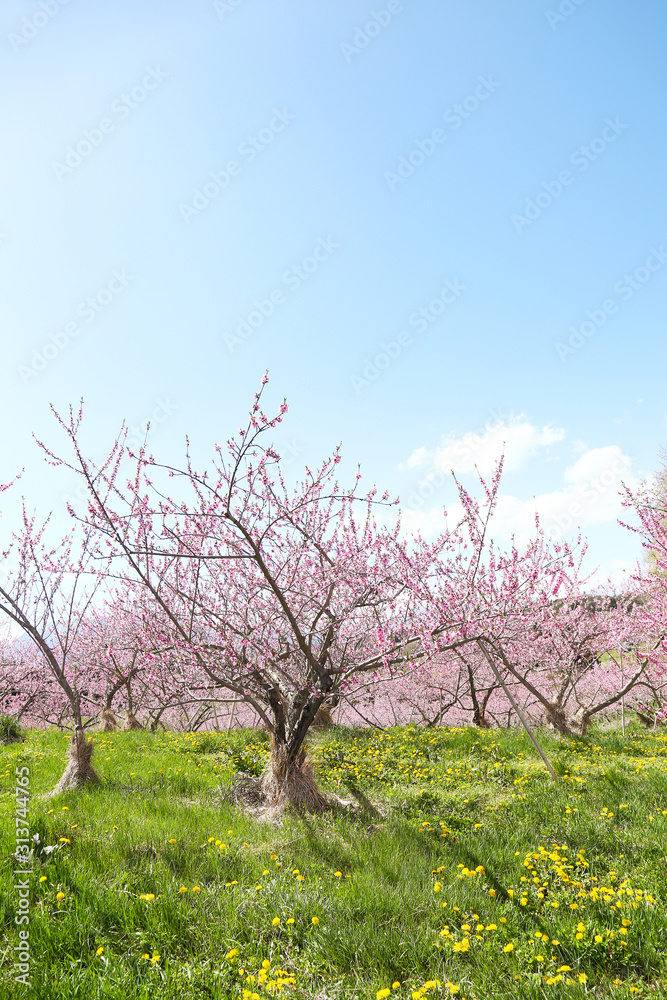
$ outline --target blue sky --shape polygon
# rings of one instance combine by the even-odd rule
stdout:
[[[239,426],[265,369],[270,369],[270,401],[287,397],[291,411],[277,438],[295,472],[341,443],[349,469],[360,461],[365,478],[402,496],[410,524],[434,532],[453,493],[444,475],[453,466],[469,484],[475,462],[486,471],[505,442],[508,458],[498,530],[526,534],[535,502],[550,532],[561,537],[580,525],[591,541],[592,561],[617,574],[638,555],[632,536],[616,525],[618,487],[655,471],[667,435],[664,316],[667,278],[665,6],[651,1],[634,8],[609,0],[456,4],[439,0],[269,4],[267,0],[191,1],[5,0],[0,10],[4,123],[0,220],[3,362],[1,479],[25,467],[23,489],[41,509],[58,508],[75,485],[45,469],[30,433],[59,442],[48,408],[86,399],[86,442],[100,456],[125,418],[133,428],[152,418],[151,446],[156,456],[177,462],[187,432],[202,456]]]

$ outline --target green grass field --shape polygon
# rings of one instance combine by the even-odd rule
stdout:
[[[554,783],[521,732],[403,728],[386,731],[332,729],[310,742],[321,787],[346,798],[359,789],[381,813],[342,810],[316,817],[287,816],[279,826],[260,822],[225,801],[224,793],[237,770],[260,774],[269,751],[265,733],[98,733],[94,761],[102,783],[55,798],[44,797],[63,771],[68,741],[65,733],[32,731],[25,743],[0,746],[2,865],[0,997],[79,998],[285,998],[466,997],[667,997],[667,736],[645,732],[596,732],[586,741],[540,736],[561,779]],[[14,982],[14,946],[18,943],[15,844],[15,768],[30,767],[30,833],[40,835],[29,892],[31,986]]]

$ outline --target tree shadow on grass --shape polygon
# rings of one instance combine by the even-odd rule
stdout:
[[[439,829],[435,840],[435,831],[417,831],[409,821],[393,813],[377,822],[377,810],[372,813],[360,808],[346,816],[358,829],[363,826],[371,834],[381,836],[385,834],[401,841],[406,848],[422,856],[432,871],[442,861],[445,851],[450,863],[446,866],[451,874],[453,868],[466,868],[471,872],[483,866],[485,884],[494,891],[494,900],[512,909],[520,929],[533,937],[538,930],[542,935],[548,934],[551,940],[558,940],[558,933],[546,914],[541,915],[521,906],[518,898],[512,898],[505,887],[500,872],[506,865],[506,858],[497,863],[493,855],[475,850],[466,840],[462,822],[456,824],[457,832],[442,839]],[[339,839],[327,835],[321,821],[302,814],[299,818],[310,850],[328,866],[350,871],[359,864],[353,853],[354,844],[345,845]],[[374,860],[375,868],[383,874],[388,884],[395,884],[395,871],[382,862],[378,853]],[[574,964],[576,956],[570,953],[567,947],[559,943],[553,946],[562,964]]]

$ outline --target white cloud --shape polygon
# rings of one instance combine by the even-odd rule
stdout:
[[[524,544],[534,533],[536,512],[547,535],[555,539],[561,538],[580,528],[617,521],[622,514],[620,491],[622,482],[632,485],[637,481],[632,472],[632,461],[617,444],[588,450],[564,470],[562,488],[524,500],[509,494],[499,494],[493,521],[492,535],[499,541],[507,542],[513,535],[518,544]],[[432,537],[444,529],[446,524],[442,509],[445,498],[442,505],[426,509],[419,508],[404,511],[403,522],[407,531],[413,533],[418,531],[426,537]],[[462,515],[461,506],[456,502],[448,507],[448,523],[452,527]]]
[[[445,439],[440,447],[432,451],[422,446],[412,453],[406,463],[408,468],[429,466],[432,472],[464,474],[478,469],[482,475],[489,475],[503,453],[505,457],[504,467],[506,471],[514,471],[522,467],[541,450],[564,439],[566,433],[561,429],[547,426],[539,428],[522,416],[487,423],[484,429],[467,433],[459,438],[450,437]]]
[[[412,453],[405,463],[407,468],[413,468],[421,466],[427,462],[429,455],[428,450],[424,447],[420,447]]]
[[[432,538],[444,530],[448,522],[451,527],[456,524],[455,512],[451,512],[450,516],[446,522],[442,507],[434,507],[427,511],[416,509],[406,509],[402,511],[402,525],[407,534],[412,535],[419,534],[426,538]]]
[[[627,532],[615,523],[624,516],[620,492],[624,483],[633,489],[640,479],[629,457],[618,444],[591,448],[579,438],[566,444],[572,462],[562,470],[555,489],[527,499],[507,493],[499,493],[490,535],[501,545],[507,545],[512,538],[521,547],[534,537],[536,514],[547,536],[555,540],[576,536],[579,530],[590,537],[597,554],[595,560],[603,567],[599,573],[600,583],[608,574],[613,585],[620,586],[632,573],[634,566],[627,560]],[[415,450],[402,468],[420,469],[422,478],[403,495],[402,525],[407,534],[419,534],[428,539],[457,524],[464,514],[461,505],[453,500],[450,473],[465,474],[477,469],[487,477],[504,448],[506,470],[517,470],[538,456],[544,476],[544,463],[559,460],[558,449],[549,454],[551,446],[566,439],[565,431],[550,426],[536,427],[524,415],[490,421],[483,430],[444,440],[439,448],[430,450],[423,446]],[[479,489],[472,486],[472,493],[482,500]],[[531,481],[529,468],[524,474],[524,481]]]
[[[606,477],[609,470],[622,478],[622,474],[626,473],[631,465],[631,461],[616,444],[604,447],[585,451],[572,466],[566,468],[564,474],[565,482],[572,485],[583,484],[590,480]]]
[[[634,573],[641,568],[638,564],[638,561],[633,562],[615,558],[607,560],[606,572],[600,571],[594,573],[593,578],[598,584],[609,582],[615,591],[621,591],[629,584]]]

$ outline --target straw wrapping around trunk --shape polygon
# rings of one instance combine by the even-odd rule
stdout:
[[[100,713],[100,729],[106,732],[118,730],[118,719],[112,709],[103,709]]]
[[[312,723],[312,728],[327,729],[333,725],[333,719],[330,708],[326,703],[322,703],[318,709]]]
[[[143,726],[131,710],[127,710],[125,724],[123,728],[127,731],[138,730],[143,729]]]
[[[329,802],[317,786],[314,776],[313,763],[308,757],[305,749],[301,748],[292,764],[288,759],[288,752],[285,744],[276,744],[272,736],[271,745],[271,756],[267,769],[262,778],[261,786],[267,805],[273,808],[282,808],[290,804],[300,811],[317,813],[329,808]]]
[[[98,783],[99,779],[92,765],[91,760],[94,748],[94,744],[86,740],[83,729],[77,729],[71,740],[68,760],[66,768],[55,789],[54,794],[70,789],[79,787],[89,781]]]

